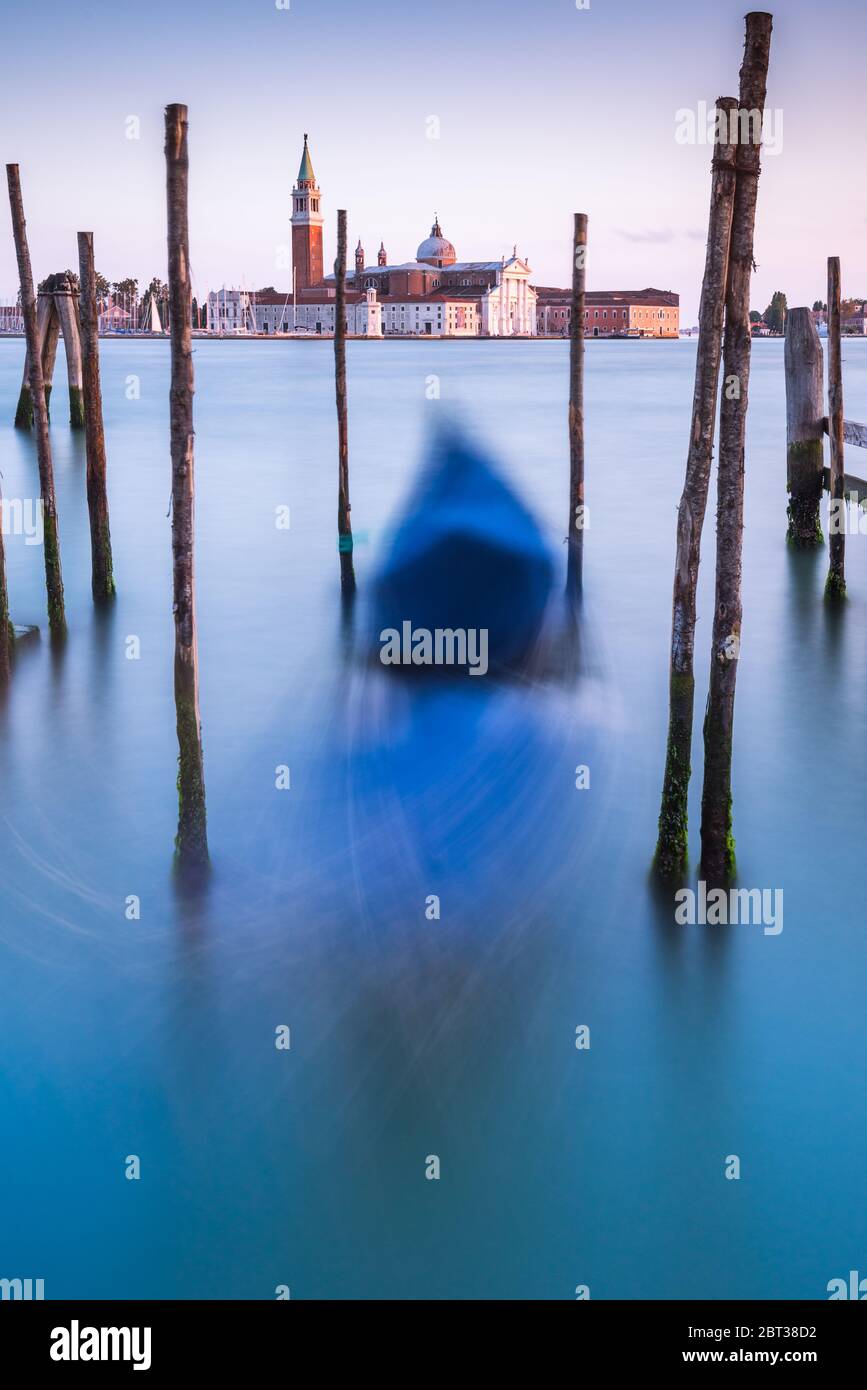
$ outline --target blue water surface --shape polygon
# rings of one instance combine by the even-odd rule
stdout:
[[[101,350],[118,600],[107,617],[91,607],[83,440],[66,426],[62,352],[53,397],[52,432],[70,635],[60,655],[47,644],[41,549],[5,538],[13,620],[41,627],[41,639],[22,646],[0,729],[0,1276],[44,1278],[47,1298],[272,1298],[282,1284],[297,1298],[567,1298],[584,1283],[594,1298],[825,1298],[829,1279],[867,1268],[864,851],[867,766],[867,538],[848,539],[849,602],[836,620],[822,604],[827,553],[805,558],[787,550],[782,342],[754,344],[748,437],[743,640],[736,704],[733,807],[741,884],[784,890],[784,929],[682,927],[649,881],[667,722],[667,665],[676,506],[683,480],[695,343],[588,343],[586,591],[578,675],[553,660],[534,678],[408,684],[379,669],[340,602],[333,367],[329,343],[196,342],[197,570],[202,713],[213,874],[203,897],[180,894],[171,870],[176,817],[167,343],[107,341]],[[564,575],[568,487],[565,342],[350,343],[350,468],[360,606],[366,601],[439,411],[461,418],[535,515]],[[0,470],[6,499],[35,495],[33,438],[11,428],[23,357],[21,340],[0,341]],[[701,584],[690,846],[697,860],[702,720],[709,659],[715,507],[710,501]],[[867,343],[845,344],[846,415],[867,420]],[[725,1180],[727,1156],[740,1157],[740,1181]],[[578,1026],[590,1026],[590,1050],[575,1049]],[[140,1157],[141,1179],[126,1179],[127,1156]],[[289,1050],[274,1047],[279,1025],[292,1030]],[[440,1158],[440,1181],[425,1179],[430,1155]],[[577,766],[589,767],[590,789],[576,790]]]

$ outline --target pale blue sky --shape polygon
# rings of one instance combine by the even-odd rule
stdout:
[[[702,270],[709,186],[709,148],[675,142],[675,111],[737,90],[745,7],[741,0],[593,0],[584,12],[571,0],[399,3],[395,0],[291,0],[291,10],[278,10],[273,0],[159,0],[133,7],[98,0],[85,7],[50,0],[22,9],[3,0],[4,78],[0,100],[3,159],[20,163],[36,275],[75,264],[75,231],[94,230],[98,265],[109,277],[165,275],[162,109],[177,99],[190,105],[192,262],[197,290],[235,284],[290,286],[290,272],[277,265],[277,248],[289,244],[290,194],[306,129],[323,196],[327,263],[332,259],[336,208],[347,206],[352,246],[359,235],[371,260],[383,237],[391,260],[407,260],[428,231],[435,210],[462,260],[497,257],[517,243],[540,284],[567,284],[572,211],[590,214],[589,288],[656,286],[680,291],[685,321],[694,321]],[[783,152],[765,159],[759,197],[754,302],[761,308],[779,287],[797,304],[824,294],[826,255],[842,256],[845,291],[867,294],[867,188],[864,181],[866,6],[859,0],[787,0],[776,7],[768,101],[783,112]],[[15,298],[16,276],[7,211],[0,240],[0,300]],[[131,114],[141,118],[141,140],[127,140],[125,121]],[[426,139],[426,119],[440,117],[440,140]]]

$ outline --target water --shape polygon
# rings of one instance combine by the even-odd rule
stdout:
[[[755,344],[750,404],[743,650],[738,683],[733,787],[740,883],[784,889],[784,929],[677,927],[648,882],[666,733],[667,649],[676,506],[682,482],[696,345],[690,342],[587,345],[586,675],[579,681],[410,692],[370,666],[339,610],[332,357],[328,343],[196,343],[197,550],[203,724],[213,882],[204,901],[179,898],[170,872],[176,820],[166,343],[102,344],[117,604],[107,619],[91,610],[83,442],[67,430],[61,353],[52,427],[70,633],[64,655],[52,658],[45,625],[41,550],[6,540],[13,619],[41,625],[42,641],[22,649],[0,734],[0,911],[2,1051],[0,1277],[44,1277],[47,1297],[273,1298],[282,1283],[298,1298],[567,1298],[586,1283],[593,1297],[824,1298],[828,1280],[867,1265],[864,985],[867,948],[861,888],[867,748],[867,538],[848,541],[849,604],[838,622],[821,605],[826,560],[786,550],[782,343]],[[538,516],[563,568],[566,490],[565,343],[350,343],[350,450],[357,572],[362,596],[415,474],[427,427],[438,410],[460,411]],[[32,440],[11,429],[22,358],[21,342],[0,342],[3,495],[30,498],[36,474]],[[699,605],[697,714],[704,706],[710,634],[713,503]],[[846,415],[867,419],[867,344],[845,345]],[[697,859],[701,718],[697,719],[690,843]],[[590,766],[591,790],[575,790],[575,766]],[[424,1180],[427,1156],[440,1157],[441,1181]],[[574,1048],[578,1025],[591,1027],[590,1051]],[[126,1156],[140,1157],[141,1180],[125,1179]],[[740,1182],[723,1177],[731,1154],[741,1158]],[[275,789],[277,766],[290,767],[291,790]],[[292,1029],[289,1051],[274,1048],[279,1025]],[[279,506],[291,507],[291,530],[274,526]],[[428,896],[441,897],[440,920],[425,917]],[[141,920],[126,919],[129,896],[140,898]]]

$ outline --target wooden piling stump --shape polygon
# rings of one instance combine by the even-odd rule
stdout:
[[[811,549],[823,543],[820,514],[823,464],[823,359],[821,343],[810,310],[804,306],[790,309],[787,318],[784,357],[785,365],[787,435],[788,541],[798,549]]]

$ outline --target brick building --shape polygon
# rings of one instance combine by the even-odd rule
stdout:
[[[587,291],[585,295],[585,337],[676,337],[679,333],[679,295],[670,291],[661,291],[651,287],[640,291]],[[537,333],[543,336],[567,336],[570,330],[571,316],[571,290],[536,286],[537,310]]]

